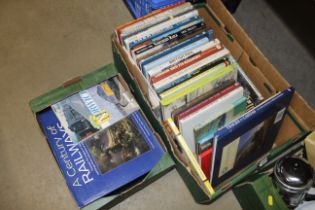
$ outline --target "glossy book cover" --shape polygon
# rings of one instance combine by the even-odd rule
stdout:
[[[127,115],[111,115],[112,118],[119,116],[119,120],[111,121],[111,123],[98,130],[89,131],[89,135],[80,141],[72,138],[73,132],[69,135],[70,129],[64,127],[63,123],[59,120],[59,116],[55,113],[51,107],[37,114],[37,118],[58,164],[66,180],[68,186],[80,209],[95,200],[112,192],[150,172],[159,161],[163,155],[164,151],[139,109],[137,109]],[[86,130],[88,123],[77,127]],[[91,124],[89,128],[92,129]]]

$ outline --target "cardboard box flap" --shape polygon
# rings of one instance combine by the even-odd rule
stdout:
[[[109,64],[81,77],[76,77],[73,79],[66,82],[61,86],[54,89],[42,95],[31,100],[29,104],[33,113],[36,113],[40,111],[61,100],[66,97],[82,90],[90,87],[94,85],[112,77],[118,74],[118,72],[114,64]]]
[[[234,18],[225,8],[223,4],[220,0],[208,0],[207,3],[215,12],[220,22],[224,22],[224,26],[221,27],[222,30],[226,30],[232,33],[233,36],[248,55],[250,60],[257,66],[264,75],[271,83],[276,90],[279,91],[283,90],[289,87],[290,85],[267,59],[254,43],[252,40]],[[295,93],[291,103],[291,106],[299,117],[297,118],[302,119],[303,123],[306,127],[304,128],[311,130],[315,129],[315,112],[299,94]]]

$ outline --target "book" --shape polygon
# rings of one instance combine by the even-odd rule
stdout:
[[[162,120],[171,117],[173,111],[183,106],[198,97],[204,94],[208,94],[215,90],[217,90],[221,87],[225,87],[236,82],[237,76],[237,69],[235,69],[234,65],[230,65],[205,77],[197,78],[198,80],[192,83],[188,86],[175,93],[164,98],[160,100],[162,116]],[[203,74],[197,75],[199,76]],[[212,67],[215,68],[217,67]]]
[[[210,179],[210,170],[211,166],[212,152],[212,147],[209,148],[201,153],[201,154],[198,155],[199,163],[201,167],[202,170],[206,176],[209,181]]]
[[[213,63],[218,60],[229,54],[229,51],[225,49],[220,49],[217,53],[210,55],[199,61],[183,69],[172,74],[167,77],[156,82],[152,83],[153,88],[158,92],[156,93],[160,93],[160,97],[163,98],[172,93],[172,91],[176,91],[176,88],[172,88],[173,87],[191,78],[196,75],[200,74],[208,70],[207,73],[214,72],[210,70],[213,68]],[[218,67],[224,67],[228,65],[230,63],[226,62],[217,65],[216,71],[217,70],[221,69]],[[171,88],[173,89],[170,90],[166,90],[169,89]]]
[[[131,55],[134,60],[139,64],[140,60],[144,59],[160,51],[162,51],[195,36],[206,29],[206,26],[204,22],[200,22],[200,20],[198,20],[193,22],[186,25],[182,26],[182,28],[177,28],[182,30],[172,33],[168,35],[163,35],[163,37],[159,39],[155,38],[153,39],[138,45],[131,49]]]
[[[146,29],[155,25],[159,24],[172,18],[180,15],[194,9],[192,5],[188,3],[181,2],[158,10],[156,10],[145,16],[116,27],[116,33],[121,45],[125,38],[129,37]]]
[[[159,58],[161,59],[156,61],[160,61],[159,65],[157,65],[154,67],[146,71],[147,76],[148,80],[152,81],[151,78],[165,71],[176,66],[181,65],[181,63],[187,60],[192,58],[197,55],[203,52],[216,45],[219,41],[217,40],[211,40],[211,38],[208,40],[210,41],[198,46],[194,48],[193,48],[189,46],[190,50],[184,49],[182,49],[181,48],[181,46],[177,45],[173,47],[173,53],[171,53],[165,57]],[[180,49],[182,50],[181,51],[177,51],[175,50]],[[200,35],[196,35],[197,38]],[[193,40],[191,39],[186,42]],[[183,44],[185,43],[180,43]]]
[[[78,206],[81,208],[97,199],[110,193],[120,188],[145,175],[156,165],[165,153],[139,109],[115,121],[95,132],[91,130],[87,137],[79,141],[71,136],[68,128],[63,126],[61,122],[65,121],[49,107],[37,115],[38,120],[58,164],[66,180],[68,186]],[[79,130],[85,130],[88,124],[86,119],[75,126]],[[70,110],[64,109],[66,113]],[[65,112],[65,117],[69,117]],[[72,102],[67,104],[71,106]],[[116,117],[113,114],[112,118]]]
[[[198,151],[196,147],[197,143],[194,134],[194,128],[198,126],[200,122],[208,121],[212,121],[222,114],[226,113],[233,105],[236,102],[243,97],[243,87],[239,87],[222,96],[211,102],[202,108],[196,111],[191,113],[187,116],[178,120],[179,128],[182,134],[190,148],[195,154],[198,154]]]
[[[271,149],[281,125],[288,106],[294,93],[294,88],[291,87],[275,95],[241,117],[235,120],[226,126],[218,130],[215,134],[213,149],[213,155],[211,167],[211,182],[214,187],[218,187],[224,185],[232,176],[241,171],[267,153]]]
[[[196,10],[192,10],[182,15],[161,23],[151,27],[141,32],[131,36],[123,40],[123,45],[128,52],[129,52],[132,47],[145,41],[148,40],[154,36],[165,32],[168,31],[185,24],[194,19],[198,19],[198,11]]]
[[[186,68],[195,63],[223,49],[223,45],[222,44],[218,44],[214,46],[209,48],[204,51],[201,51],[186,59],[181,62],[170,67],[166,69],[161,72],[154,75],[150,76],[151,82],[151,84],[153,84],[161,80],[166,78],[171,75],[182,70],[182,69]],[[213,42],[215,43],[215,39]]]
[[[139,109],[139,106],[133,97],[130,92],[126,91],[117,77],[113,77],[97,85],[82,91],[67,98],[51,106],[52,109],[67,132],[72,141],[77,142],[81,141],[98,131],[107,127],[124,118],[133,112]]]
[[[144,75],[148,78],[148,74],[152,75],[152,71],[156,71],[157,74],[159,72],[151,69],[160,66],[159,69],[166,68],[170,65],[177,63],[181,60],[194,54],[198,52],[200,50],[194,51],[194,49],[199,47],[211,41],[213,32],[214,31],[210,30],[202,33],[194,37],[183,42],[168,49],[160,52],[146,59],[141,61],[139,64],[139,66]],[[150,71],[151,73],[148,72]]]
[[[181,119],[183,119],[188,116],[192,113],[197,111],[203,108],[208,105],[212,102],[227,94],[241,86],[240,83],[237,82],[233,84],[222,90],[199,102],[178,114],[174,119],[175,122],[178,126],[178,121]]]
[[[232,63],[235,63],[237,67],[238,71],[238,78],[237,80],[241,83],[244,88],[245,92],[245,96],[249,99],[249,103],[253,104],[252,105],[252,106],[256,106],[261,103],[264,99],[264,98],[260,92],[256,87],[251,80],[246,74],[244,71],[236,61],[230,54],[228,57],[227,55],[228,60]]]
[[[239,117],[243,114],[244,114],[247,109],[247,98],[244,96],[237,100],[228,107],[227,110],[220,110],[222,111],[216,113],[209,118],[204,121],[199,123],[193,130],[194,134],[194,138],[196,142],[197,146],[197,154],[199,154],[207,149],[212,146],[212,142],[214,133],[220,128],[226,125]]]
[[[213,195],[215,192],[210,184],[210,183],[206,176],[199,165],[197,160],[185,141],[183,137],[176,126],[174,122],[171,118],[168,118],[165,122],[164,124],[169,133],[177,143],[179,151],[182,151],[186,157],[186,158],[190,165],[191,170],[195,172],[204,185],[204,186],[210,195]]]

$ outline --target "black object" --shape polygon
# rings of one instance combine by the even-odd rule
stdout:
[[[274,167],[274,178],[275,184],[279,190],[281,195],[283,199],[287,204],[290,208],[294,208],[298,206],[304,199],[307,192],[311,187],[313,183],[314,179],[314,175],[312,167],[302,159],[288,157],[279,160]],[[308,201],[312,196],[307,196]]]
[[[228,10],[232,13],[234,13],[239,5],[241,1],[242,0],[222,0],[222,1]]]

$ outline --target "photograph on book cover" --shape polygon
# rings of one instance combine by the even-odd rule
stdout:
[[[123,88],[123,87],[116,76],[102,83],[73,95],[53,105],[52,108],[73,142],[78,142],[83,140],[102,129],[106,128],[125,117],[139,108],[132,96]]]
[[[150,150],[150,148],[136,126],[129,117],[124,119],[90,137],[84,142],[88,147],[91,154],[94,158],[98,166],[101,173],[105,173],[142,154]]]
[[[221,186],[234,175],[244,169],[250,164],[257,160],[269,151],[272,147],[291,99],[294,92],[294,88],[288,88],[288,89],[276,95],[260,105],[255,109],[248,112],[240,118],[234,121],[227,126],[219,130],[215,133],[214,144],[214,152],[211,173],[211,184],[215,187]]]

